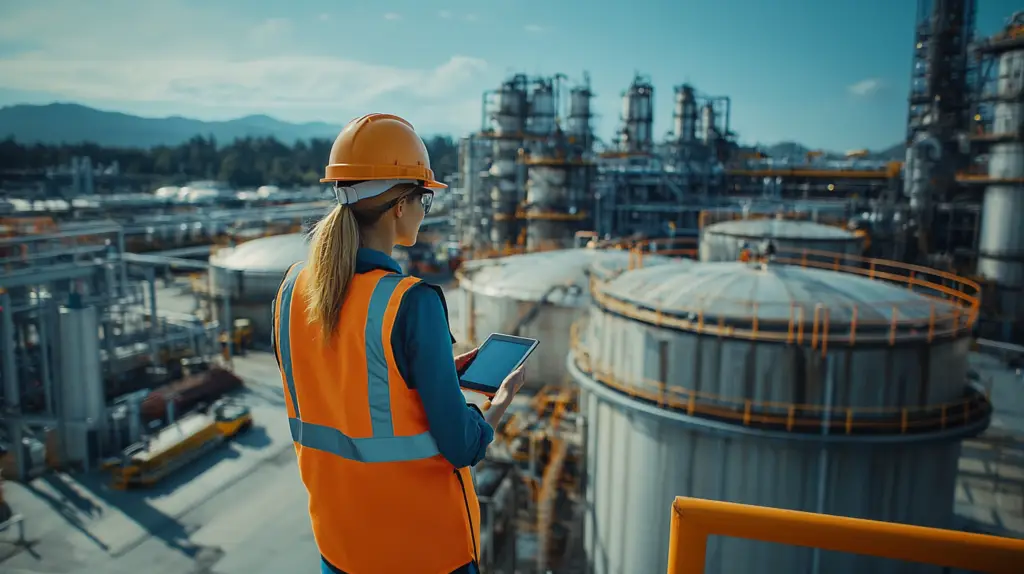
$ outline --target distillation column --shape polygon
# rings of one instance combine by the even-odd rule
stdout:
[[[955,173],[967,157],[960,142],[967,129],[969,87],[968,82],[969,48],[974,28],[975,0],[919,0],[917,10],[911,88],[909,104],[904,194],[910,201],[914,232],[917,237],[917,249],[921,257],[927,256],[934,246],[930,235],[936,203],[948,200],[956,189]]]
[[[639,154],[651,152],[653,147],[653,86],[647,78],[637,75],[623,96],[622,126],[620,132],[620,143],[621,151],[628,154]]]
[[[528,168],[527,197],[524,216],[527,221],[526,244],[528,250],[563,248],[569,246],[582,221],[590,216],[585,204],[589,195],[589,166],[585,158],[591,138],[589,119],[590,111],[590,91],[588,87],[577,88],[571,91],[569,133],[564,132],[554,124],[555,99],[548,83],[542,81],[532,95],[532,119],[538,125],[552,131],[531,130],[530,136],[535,139],[527,163]],[[544,121],[550,115],[552,122]]]
[[[1024,310],[1024,231],[1021,223],[1024,218],[1024,12],[1019,12],[1012,17],[1005,33],[995,37],[983,45],[983,49],[997,58],[996,90],[992,97],[992,132],[981,136],[989,141],[987,185],[985,189],[979,243],[978,273],[995,284],[998,290],[999,311],[1005,326],[1003,337],[1010,338],[1020,334]]]
[[[694,142],[696,135],[697,111],[695,94],[693,86],[685,84],[675,88],[675,101],[673,123],[673,131],[677,143],[685,144]]]
[[[493,247],[499,249],[515,242],[515,216],[520,199],[521,179],[517,163],[526,126],[527,100],[525,77],[517,76],[503,84],[502,88],[497,92],[497,105],[493,117],[494,129],[492,147],[492,161],[489,173],[493,182],[490,188],[490,192],[494,222],[491,231],[491,242]]]

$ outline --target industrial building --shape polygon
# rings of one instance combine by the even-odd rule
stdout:
[[[158,274],[151,264],[129,262],[123,231],[118,225],[99,223],[47,233],[0,239],[4,272],[0,278],[0,306],[2,310],[4,423],[17,466],[16,476],[30,476],[46,466],[47,461],[31,453],[43,453],[56,465],[89,465],[133,438],[117,436],[112,426],[109,404],[147,386],[157,386],[181,375],[181,358],[205,358],[216,352],[216,325],[205,324],[196,317],[160,311],[155,294]]]
[[[576,231],[590,229],[593,216],[593,199],[589,193],[592,177],[591,151],[594,140],[590,124],[590,100],[593,96],[587,80],[564,93],[562,84],[563,76],[548,78],[514,75],[496,91],[484,93],[483,124],[479,132],[461,141],[461,199],[457,216],[458,235],[464,240],[463,248],[471,252],[492,251],[527,244],[533,249],[570,246]]]

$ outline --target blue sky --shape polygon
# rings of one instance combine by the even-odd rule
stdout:
[[[799,141],[810,146],[837,150],[887,147],[903,138],[916,0],[415,0],[0,0],[0,105],[68,101],[147,116],[181,115],[203,119],[227,119],[260,112],[290,121],[326,121],[339,124],[368,111],[389,111],[405,115],[423,132],[464,133],[480,125],[480,92],[495,87],[509,72],[562,73],[579,80],[586,69],[591,75],[600,136],[611,136],[621,107],[620,96],[636,70],[652,77],[656,93],[656,134],[669,130],[672,86],[688,80],[703,92],[732,97],[734,128],[745,142]],[[987,34],[997,30],[1021,0],[979,0],[978,29]]]

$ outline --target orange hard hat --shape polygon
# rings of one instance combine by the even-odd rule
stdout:
[[[395,115],[375,113],[365,115],[350,122],[341,130],[332,147],[322,183],[333,182],[385,180],[414,180],[429,188],[448,188],[445,184],[435,180],[426,147],[409,122]]]

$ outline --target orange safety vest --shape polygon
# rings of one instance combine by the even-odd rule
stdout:
[[[416,391],[408,387],[397,368],[390,344],[397,311],[406,292],[422,280],[382,270],[356,274],[349,285],[333,340],[325,345],[320,341],[319,325],[306,319],[304,292],[310,276],[301,262],[289,270],[274,303],[275,346],[281,368],[287,412],[301,477],[309,494],[309,511],[317,546],[327,562],[349,574],[405,573],[447,574],[471,562],[479,563],[480,509],[469,468],[455,469],[440,453],[429,431],[424,408]]]

